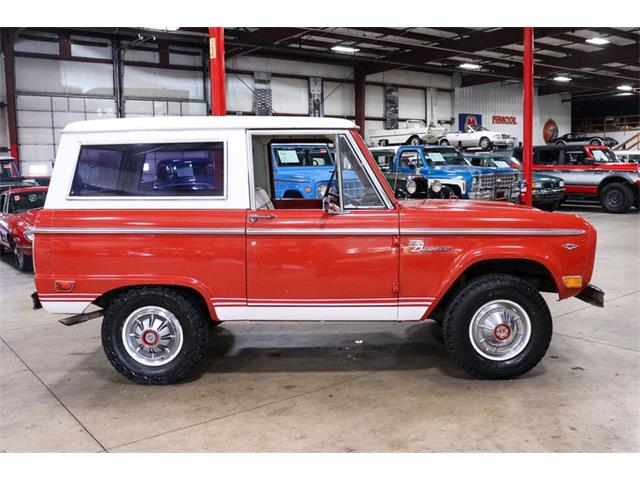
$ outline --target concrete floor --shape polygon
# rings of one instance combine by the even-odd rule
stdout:
[[[183,384],[165,387],[145,387],[132,384],[113,370],[100,348],[100,320],[66,328],[55,321],[58,317],[31,309],[32,275],[17,273],[6,256],[0,262],[0,451],[148,452],[153,451],[322,451],[327,452],[386,451],[640,451],[640,214],[611,215],[590,207],[564,209],[582,214],[597,227],[599,235],[598,258],[593,282],[607,291],[607,306],[603,311],[574,299],[562,302],[547,297],[555,320],[555,336],[545,359],[533,371],[518,380],[497,382],[472,380],[448,358],[437,327],[431,321],[418,324],[226,324],[212,333],[212,345],[197,375]]]

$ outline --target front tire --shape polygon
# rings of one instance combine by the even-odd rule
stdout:
[[[20,247],[16,246],[14,249],[14,259],[17,269],[22,272],[30,272],[33,268],[33,264],[32,257],[24,254],[24,253]]]
[[[491,149],[491,142],[489,138],[487,137],[482,137],[479,142],[479,145],[482,150],[487,151]]]
[[[611,183],[603,188],[600,194],[600,203],[605,210],[610,213],[625,213],[630,210],[634,200],[634,195],[629,185],[621,183]]]
[[[421,145],[423,144],[422,140],[418,137],[417,136],[413,136],[407,141],[408,145],[415,146]]]
[[[160,287],[142,287],[129,290],[117,296],[106,309],[102,325],[102,342],[106,356],[117,371],[137,383],[149,385],[170,384],[183,380],[202,358],[207,348],[209,318],[204,308],[191,296],[168,288]]]
[[[552,318],[547,305],[537,290],[529,283],[517,277],[503,274],[489,274],[474,279],[455,295],[447,309],[443,324],[443,336],[450,354],[462,368],[475,377],[483,379],[505,379],[514,378],[527,372],[536,366],[543,357],[550,343],[552,334]]]
[[[603,143],[601,139],[597,138],[593,139],[589,142],[590,145],[599,146],[603,145]]]
[[[439,140],[439,145],[444,146],[448,146],[450,145],[449,141],[445,138]]]

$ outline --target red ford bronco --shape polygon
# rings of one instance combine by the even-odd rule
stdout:
[[[491,202],[452,200],[397,200],[352,122],[327,118],[247,117],[166,118],[99,120],[71,124],[64,130],[44,210],[39,213],[33,231],[36,269],[34,303],[50,312],[76,314],[62,321],[68,325],[102,316],[102,341],[107,358],[120,373],[141,384],[167,384],[184,379],[206,352],[209,325],[229,321],[419,321],[431,318],[442,324],[444,341],[453,358],[472,375],[483,378],[513,378],[533,368],[544,355],[552,336],[552,318],[540,291],[557,293],[560,299],[574,296],[602,307],[605,294],[590,284],[596,245],[596,230],[580,216],[544,212],[527,207]],[[272,144],[333,143],[337,164],[322,198],[274,198]]]

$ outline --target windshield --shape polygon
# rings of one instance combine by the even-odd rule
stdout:
[[[469,165],[461,153],[460,153],[454,149],[444,149],[425,150],[425,156],[429,164],[434,166],[455,165]]]
[[[619,161],[611,150],[607,149],[591,149],[591,153],[595,162],[619,163]]]
[[[477,132],[482,131],[490,131],[486,128],[481,126],[469,126],[468,129],[472,129]]]
[[[35,191],[33,192],[23,192],[12,194],[11,197],[13,206],[12,213],[22,213],[35,208],[43,208],[46,196],[46,191]]]
[[[333,166],[334,162],[329,150],[324,146],[275,146],[276,160],[279,167],[320,167]]]
[[[9,159],[10,160],[0,160],[0,180],[7,180],[19,177],[17,169],[13,160]]]

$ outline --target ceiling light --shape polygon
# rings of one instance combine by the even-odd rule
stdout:
[[[463,63],[459,65],[460,68],[470,70],[480,70],[481,68],[481,66],[477,64],[467,63]]]
[[[553,80],[558,82],[567,83],[571,81],[571,77],[570,79],[569,77],[560,75],[561,76],[555,76]]]
[[[165,27],[161,27],[155,26],[157,27],[142,27],[149,30],[172,31],[176,31],[179,30],[180,27],[169,27],[163,26]]]
[[[342,53],[350,53],[352,54],[361,51],[357,48],[339,45],[337,45],[332,47],[331,46],[331,50]]]
[[[610,41],[604,38],[598,37],[595,37],[587,39],[586,38],[586,42],[591,44],[598,45],[604,45],[610,43]]]
[[[633,90],[633,87],[630,85],[619,85],[621,86],[617,86],[617,89],[622,91],[629,92]]]

